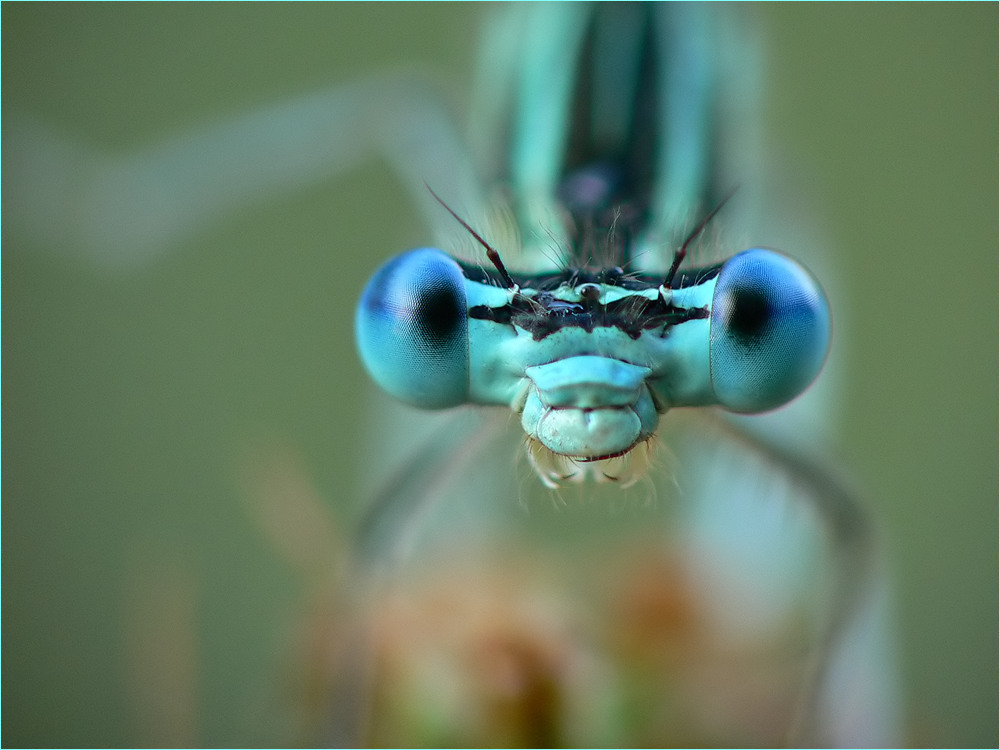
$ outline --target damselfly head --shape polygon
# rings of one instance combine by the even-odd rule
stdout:
[[[415,406],[438,409],[467,404],[508,406],[518,414],[531,445],[538,444],[528,455],[546,485],[581,476],[622,478],[625,485],[638,471],[589,465],[623,458],[655,435],[661,416],[672,407],[720,405],[733,412],[752,413],[775,409],[799,395],[819,373],[828,351],[831,327],[828,305],[820,287],[807,271],[787,256],[760,248],[745,251],[716,266],[675,273],[668,289],[662,278],[576,270],[538,276],[512,274],[498,257],[493,269],[461,263],[437,249],[424,248],[402,254],[386,263],[368,283],[357,311],[356,330],[361,357],[372,376],[387,392]]]

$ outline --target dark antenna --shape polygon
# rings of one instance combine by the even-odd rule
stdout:
[[[662,287],[669,288],[681,264],[686,256],[688,247],[695,238],[702,233],[708,224],[737,191],[740,185],[736,185],[728,192],[716,206],[687,237],[680,248],[675,254],[670,268],[664,280]]]
[[[452,216],[458,222],[486,249],[487,256],[500,274],[503,281],[509,289],[513,289],[517,287],[502,261],[498,252],[493,248],[465,221],[449,206],[440,198],[430,186],[425,183],[425,185],[437,202],[441,204]]]

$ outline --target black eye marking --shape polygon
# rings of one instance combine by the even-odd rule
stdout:
[[[463,302],[450,286],[425,289],[419,295],[417,301],[418,324],[421,338],[431,343],[448,341],[460,327],[463,314]]]
[[[727,329],[733,337],[747,344],[754,343],[762,337],[772,318],[772,308],[766,290],[757,285],[732,289],[726,321]]]

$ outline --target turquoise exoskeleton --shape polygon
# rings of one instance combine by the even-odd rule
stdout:
[[[895,746],[892,660],[881,629],[873,537],[864,512],[804,427],[823,427],[823,416],[783,424],[779,420],[824,394],[817,388],[791,410],[759,418],[716,419],[711,403],[741,415],[774,409],[805,389],[823,365],[830,338],[829,308],[817,283],[795,260],[753,245],[771,241],[774,223],[798,223],[797,211],[781,203],[757,210],[762,181],[744,141],[754,142],[754,60],[724,5],[524,3],[490,16],[471,132],[479,181],[435,95],[411,76],[389,75],[323,90],[176,136],[118,159],[82,150],[30,120],[4,126],[14,209],[5,214],[45,238],[73,237],[93,261],[121,270],[149,264],[167,248],[237,206],[329,178],[374,150],[385,154],[420,200],[461,239],[439,232],[434,245],[396,256],[377,271],[363,294],[355,326],[362,358],[376,381],[394,397],[428,409],[491,403],[523,426],[527,457],[550,488],[570,479],[618,480],[598,499],[640,497],[640,491],[616,492],[644,475],[657,432],[685,420],[660,418],[673,407],[692,406],[708,429],[672,431],[669,445],[680,461],[657,475],[675,483],[675,501],[629,518],[556,512],[543,523],[514,506],[512,453],[492,450],[492,425],[456,416],[426,440],[395,414],[371,452],[380,487],[362,513],[342,574],[338,613],[350,622],[337,637],[340,656],[324,721],[330,742],[360,745],[386,691],[400,688],[402,670],[376,672],[367,662],[384,658],[386,629],[409,621],[385,602],[383,583],[398,576],[427,598],[432,624],[403,630],[436,634],[451,655],[469,657],[450,627],[455,614],[421,587],[420,575],[457,571],[449,583],[475,601],[493,585],[500,605],[474,620],[473,631],[512,612],[512,645],[557,642],[563,657],[534,670],[561,700],[547,700],[549,726],[527,700],[523,717],[540,732],[517,738],[522,745],[775,744],[779,732],[820,745]],[[494,732],[472,739],[438,725],[447,714],[459,727],[472,711],[433,679],[398,702],[426,710],[435,729],[426,745],[498,743]],[[663,603],[646,592],[666,593],[667,607],[624,608],[619,592],[630,591],[636,604]],[[373,739],[387,745],[414,744],[423,735],[402,733]],[[336,425],[342,446],[359,439],[358,425]],[[633,647],[615,652],[615,636],[635,626]],[[503,668],[500,705],[507,716],[511,672]],[[391,473],[382,458],[402,459],[398,439],[415,448]],[[526,614],[505,592],[526,592]],[[422,658],[428,641],[417,638],[408,651]],[[338,484],[332,497],[350,510],[350,499]],[[551,603],[538,629],[537,601]],[[779,245],[803,253],[807,244],[780,240]],[[548,615],[569,625],[550,632]],[[826,605],[810,628],[818,599]],[[498,642],[487,628],[487,653]]]
[[[554,490],[567,481],[612,480],[623,488],[652,476],[652,454],[665,413],[676,407],[721,407],[737,416],[702,420],[726,435],[724,442],[689,433],[669,445],[671,455],[684,455],[683,516],[669,533],[683,535],[682,553],[697,563],[700,551],[712,562],[704,578],[704,600],[720,607],[717,622],[752,631],[756,622],[801,622],[801,607],[819,588],[807,573],[826,541],[831,572],[822,582],[828,603],[802,671],[802,688],[785,716],[789,743],[893,743],[892,681],[877,622],[881,592],[874,587],[872,535],[864,510],[838,476],[805,449],[806,432],[794,426],[782,436],[775,418],[740,419],[787,404],[810,386],[824,365],[831,338],[830,308],[816,279],[791,257],[755,245],[767,239],[730,232],[761,232],[758,185],[746,144],[756,142],[749,100],[755,96],[753,66],[726,9],[709,3],[542,3],[519,6],[491,27],[472,131],[482,184],[468,186],[460,168],[427,180],[423,196],[460,239],[443,249],[423,247],[395,256],[376,271],[361,296],[354,325],[361,359],[374,380],[393,397],[424,409],[446,409],[465,404],[510,408],[523,429],[525,454],[543,483]],[[449,428],[422,442],[415,436],[413,457],[388,479],[361,520],[357,540],[358,569],[363,577],[399,572],[431,509],[448,507],[450,470],[480,455],[484,432]],[[437,515],[449,540],[474,537],[466,556],[484,548],[492,516],[505,514],[486,462],[475,470],[483,482],[460,494],[453,519]],[[588,536],[570,567],[586,577],[584,561],[603,560]],[[792,497],[809,518],[787,524],[774,518]],[[570,535],[557,523],[545,544]],[[354,685],[359,670],[347,670],[342,685]],[[394,436],[409,438],[394,420]]]
[[[800,264],[779,252],[758,248],[740,251],[723,263],[699,268],[680,267],[687,249],[734,186],[721,183],[723,148],[714,135],[721,108],[709,46],[711,30],[704,12],[684,5],[610,5],[584,13],[574,6],[543,8],[527,32],[533,36],[516,77],[519,88],[504,127],[510,156],[495,181],[506,189],[523,248],[494,246],[456,217],[486,249],[479,263],[456,260],[440,249],[419,248],[390,259],[369,281],[358,308],[355,331],[362,360],[374,380],[391,395],[414,406],[436,409],[466,404],[507,405],[521,417],[528,457],[547,486],[587,476],[630,484],[642,475],[646,462],[629,453],[655,436],[661,416],[673,407],[719,405],[735,413],[757,413],[777,408],[799,395],[819,373],[830,345],[830,310],[819,284]],[[507,269],[503,257],[528,258],[530,272]],[[541,34],[544,23],[562,33]]]

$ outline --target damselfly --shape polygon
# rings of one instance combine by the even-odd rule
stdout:
[[[743,380],[709,385],[704,364],[712,361],[712,334],[688,351],[685,331],[708,328],[721,309],[711,303],[739,266],[716,263],[748,247],[773,243],[799,254],[761,193],[754,143],[755,51],[729,10],[715,6],[599,6],[560,4],[502,9],[487,23],[467,150],[429,88],[410,75],[390,75],[293,99],[114,158],[84,149],[37,122],[5,120],[5,216],[57,248],[77,247],[113,270],[140,266],[233,207],[328,177],[378,146],[399,170],[435,232],[433,244],[462,259],[460,266],[434,250],[409,255],[380,272],[366,299],[378,309],[393,301],[392,285],[418,297],[427,282],[441,314],[414,324],[451,352],[465,347],[457,329],[497,325],[494,344],[540,344],[518,362],[470,336],[470,365],[435,356],[382,368],[381,381],[424,406],[458,403],[481,350],[536,389],[499,385],[504,401],[517,405],[431,417],[400,409],[381,419],[363,473],[375,487],[376,499],[363,520],[338,603],[352,625],[339,632],[331,689],[318,711],[324,732],[313,739],[382,744],[772,744],[798,729],[833,744],[891,743],[891,695],[864,599],[867,537],[852,500],[808,452],[812,392],[781,413],[736,422],[664,407],[719,399],[740,411],[773,406],[806,385],[822,358],[824,314],[812,280],[782,255],[737,256],[785,269],[807,293],[815,333],[794,378],[780,366],[764,378],[770,399],[746,401]],[[367,337],[387,326],[369,307],[362,345],[376,363],[397,354]],[[660,365],[643,349],[650,333],[676,350]],[[566,352],[544,349],[559,338],[574,340]],[[368,425],[339,427],[361,442]],[[647,468],[633,458],[658,442]],[[539,439],[524,452],[524,421]],[[583,441],[575,433],[564,428],[594,425]],[[704,365],[684,381],[688,358]],[[373,247],[371,267],[391,250]],[[582,369],[558,365],[568,353]],[[474,302],[466,321],[460,297]],[[545,411],[567,411],[552,423]],[[489,262],[484,244],[500,253]]]
[[[509,407],[524,430],[523,454],[543,484],[557,493],[567,482],[612,481],[624,492],[649,478],[661,422],[672,408],[719,405],[737,414],[770,411],[795,398],[813,381],[825,359],[830,333],[829,310],[819,285],[800,265],[780,253],[756,248],[712,264],[712,256],[739,248],[720,227],[745,218],[754,199],[733,192],[737,183],[753,179],[746,154],[753,117],[745,96],[755,83],[747,71],[753,52],[719,8],[681,5],[557,4],[513,11],[489,30],[497,45],[485,45],[480,110],[474,122],[485,184],[458,168],[445,185],[427,183],[427,203],[444,223],[442,248],[416,249],[388,261],[369,282],[358,307],[356,330],[362,359],[375,380],[389,393],[420,408],[441,409],[467,404]],[[797,451],[728,421],[716,422],[744,447],[715,449],[711,460],[684,457],[698,467],[690,473],[672,470],[684,496],[704,506],[686,520],[693,539],[703,523],[718,543],[725,515],[749,513],[738,525],[747,543],[768,547],[754,562],[787,565],[777,597],[743,571],[728,581],[774,607],[768,627],[786,635],[787,617],[801,617],[808,555],[794,547],[830,536],[835,572],[829,589],[832,608],[807,648],[798,701],[785,698],[768,705],[766,724],[783,715],[793,738],[843,743],[881,723],[862,724],[841,699],[849,678],[833,669],[865,588],[869,553],[866,523],[850,494]],[[388,559],[400,563],[430,508],[444,533],[425,545],[440,556],[449,536],[461,538],[468,565],[484,558],[483,541],[468,549],[504,497],[483,485],[459,491],[448,512],[441,511],[454,468],[434,470],[430,457],[448,444],[448,460],[477,462],[504,449],[477,447],[481,428],[452,425],[428,438],[367,516],[361,530],[362,577]],[[746,742],[761,726],[728,736],[679,722],[671,733],[630,736],[629,741],[672,742],[692,731],[705,742]],[[780,523],[787,538],[775,543],[774,504],[804,503],[814,517],[804,525]],[[528,742],[595,740],[557,723],[556,735],[528,733]],[[679,434],[664,441],[679,455],[699,438]],[[507,530],[508,557],[525,554],[517,540],[525,535]],[[476,519],[459,525],[447,515],[472,508]],[[733,598],[727,619],[749,612]],[[662,717],[685,702],[657,704]],[[705,495],[713,493],[732,503],[728,511]],[[596,569],[579,564],[578,575],[596,575]],[[712,487],[700,494],[688,481]]]

